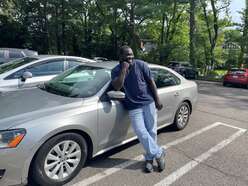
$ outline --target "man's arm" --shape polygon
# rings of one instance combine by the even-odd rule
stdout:
[[[122,62],[121,65],[121,70],[119,75],[114,79],[113,79],[111,83],[115,90],[119,91],[123,86],[124,84],[125,76],[129,67],[129,64],[126,62]]]
[[[149,78],[147,81],[148,81],[148,84],[152,92],[154,99],[156,107],[159,111],[160,110],[163,108],[162,102],[161,104],[158,94],[156,85],[154,81],[154,80]]]

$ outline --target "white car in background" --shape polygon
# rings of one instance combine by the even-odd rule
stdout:
[[[37,56],[26,57],[19,59],[0,65],[0,92],[4,92],[13,91],[25,88],[30,88],[34,87],[39,84],[47,81],[66,70],[79,65],[90,62],[96,62],[90,59],[78,57],[68,56],[62,56],[42,55]]]

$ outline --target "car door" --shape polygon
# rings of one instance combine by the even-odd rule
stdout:
[[[168,124],[172,123],[174,119],[174,115],[180,102],[179,98],[180,92],[180,79],[175,75],[171,72],[165,69],[161,68],[151,68],[151,71],[153,75],[155,83],[156,83],[158,89],[158,93],[161,101],[163,105],[164,106],[162,110],[158,111],[158,125]]]
[[[99,148],[101,149],[105,149],[112,146],[119,144],[125,140],[133,136],[133,135],[132,131],[129,131],[130,127],[130,123],[127,110],[124,109],[123,106],[120,101],[114,101],[109,99],[107,95],[107,91],[105,91],[105,92],[101,97],[98,103],[98,109],[99,131],[98,135],[99,139]],[[110,90],[111,88],[107,89]]]
[[[41,62],[30,66],[21,71],[27,71],[32,73],[32,78],[29,78],[24,81],[21,81],[20,77],[18,83],[19,84],[18,88],[28,88],[36,86],[36,85],[47,81],[51,79],[57,75],[63,72],[65,68],[64,59],[65,58],[60,58],[62,59],[52,59]]]

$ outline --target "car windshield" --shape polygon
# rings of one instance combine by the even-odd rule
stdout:
[[[60,75],[45,83],[43,88],[42,86],[41,89],[43,89],[51,93],[68,97],[83,97],[83,98],[92,96],[96,94],[110,79],[110,70],[99,67],[91,66],[81,65],[71,69]]]
[[[169,66],[174,67],[179,67],[179,63],[169,63],[168,67]]]
[[[29,57],[25,57],[23,58],[17,59],[4,64],[0,65],[0,74],[4,73],[8,71],[12,70],[21,66],[29,63],[38,59],[39,58]]]
[[[245,73],[245,69],[231,69],[229,73],[232,74],[244,74]]]
[[[181,65],[185,67],[192,67],[191,64],[187,63],[182,63]]]

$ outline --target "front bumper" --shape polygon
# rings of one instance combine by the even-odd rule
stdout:
[[[26,159],[27,161],[26,154],[27,153],[20,153],[20,150],[14,148],[12,149],[0,149],[0,185],[3,186],[17,185],[26,184],[25,181],[22,180],[23,173],[23,169],[25,165]]]

